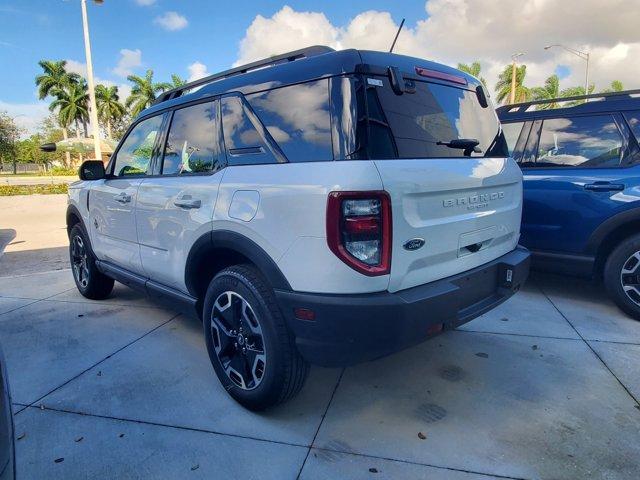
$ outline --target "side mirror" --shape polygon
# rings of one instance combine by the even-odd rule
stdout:
[[[102,179],[106,176],[103,162],[99,160],[87,160],[82,163],[79,169],[78,175],[81,180],[97,180]]]

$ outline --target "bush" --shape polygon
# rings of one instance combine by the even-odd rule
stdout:
[[[68,184],[45,184],[43,185],[0,185],[0,196],[26,195],[39,194],[66,194],[68,191]]]
[[[51,168],[49,172],[45,175],[66,176],[77,176],[78,172],[78,168],[68,168],[55,166]]]

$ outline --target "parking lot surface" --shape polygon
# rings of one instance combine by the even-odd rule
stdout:
[[[236,405],[221,388],[209,364],[199,321],[156,306],[141,295],[120,285],[106,302],[87,301],[76,292],[69,270],[0,278],[0,338],[7,360],[15,410],[19,479],[122,478],[412,478],[455,479],[507,478],[530,479],[621,478],[637,479],[640,468],[640,412],[637,400],[640,394],[640,323],[623,316],[591,283],[536,274],[523,292],[483,317],[405,352],[344,370],[314,368],[301,395],[289,403],[265,413],[251,413]]]

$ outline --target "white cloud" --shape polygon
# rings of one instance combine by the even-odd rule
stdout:
[[[142,53],[140,49],[131,50],[129,49],[120,49],[120,58],[117,65],[113,70],[113,73],[122,77],[126,77],[132,74],[134,69],[142,65]]]
[[[590,52],[590,81],[596,84],[597,89],[606,88],[614,78],[621,80],[627,88],[640,88],[640,63],[633,60],[640,56],[640,38],[637,33],[640,16],[637,0],[618,0],[615,8],[603,8],[601,0],[529,0],[502,2],[491,0],[428,0],[425,4],[425,18],[418,20],[413,27],[407,25],[400,34],[395,51],[452,65],[480,60],[484,76],[492,88],[501,70],[510,62],[511,53],[524,51],[528,54],[521,59],[527,64],[527,78],[525,82],[528,86],[541,85],[559,64],[569,66],[571,74],[562,81],[561,88],[583,84],[585,62],[561,49],[543,50],[546,44],[559,43]],[[240,43],[237,65],[314,44],[323,44],[338,49],[351,47],[387,51],[399,26],[388,12],[370,11],[362,12],[344,25],[333,25],[322,12],[299,12],[286,5],[271,17],[256,16]]]
[[[148,6],[152,5],[157,1],[155,0],[135,0],[138,5],[143,6]]]
[[[206,65],[198,61],[196,61],[188,66],[189,75],[188,80],[190,82],[205,77],[209,75]]]
[[[31,103],[10,103],[0,100],[0,111],[6,111],[14,120],[17,125],[24,130],[22,137],[28,136],[36,132],[40,124],[49,115],[48,102],[42,101]]]
[[[185,16],[181,15],[174,11],[169,11],[159,16],[154,19],[154,23],[169,31],[175,31],[180,30],[188,26],[188,21]]]

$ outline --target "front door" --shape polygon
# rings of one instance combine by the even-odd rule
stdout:
[[[213,213],[225,162],[225,156],[221,147],[218,102],[211,101],[175,110],[171,119],[166,143],[155,168],[155,175],[142,180],[138,192],[138,201],[136,211],[137,227],[142,265],[145,273],[151,280],[186,292],[184,275],[188,254],[195,241],[211,229]]]
[[[522,244],[533,250],[582,253],[589,237],[596,227],[613,214],[621,205],[616,199],[625,188],[624,173],[620,166],[627,150],[627,135],[622,135],[620,122],[612,115],[591,115],[544,119],[542,123],[534,122],[527,146],[530,158],[523,158],[524,192],[524,204],[521,237]]]
[[[131,130],[114,155],[106,179],[95,183],[92,187],[89,196],[89,206],[91,239],[93,250],[98,258],[109,262],[136,273],[143,273],[140,257],[136,226],[136,207],[138,199],[138,190],[142,179],[149,169],[156,139],[161,127],[163,116],[161,115],[141,121]]]

